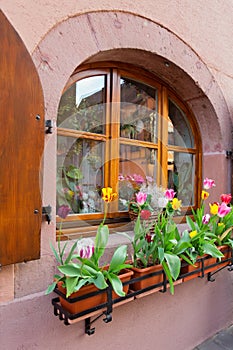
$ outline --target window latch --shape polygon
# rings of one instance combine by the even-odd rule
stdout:
[[[49,225],[52,219],[52,214],[51,216],[52,210],[52,209],[51,205],[47,205],[49,206],[43,206],[42,209],[42,216],[43,214],[46,218],[46,222],[47,221]]]
[[[52,134],[53,130],[52,132],[53,124],[52,120],[47,120],[46,119],[45,124],[46,129],[47,127],[46,134]]]

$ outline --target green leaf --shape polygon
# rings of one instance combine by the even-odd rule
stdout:
[[[160,263],[162,263],[164,259],[164,248],[160,247],[158,247],[158,256]]]
[[[119,246],[115,251],[111,260],[109,268],[109,272],[115,272],[115,273],[120,271],[119,266],[123,264],[125,262],[127,255],[127,245],[121,245],[123,246]]]
[[[99,272],[98,271],[97,276],[94,280],[93,278],[93,282],[97,288],[102,290],[103,289],[107,288],[108,286],[108,284],[107,284],[104,276],[103,273]]]
[[[191,218],[188,216],[186,216],[186,221],[192,231],[195,231],[196,229],[195,225]]]
[[[79,278],[80,277],[68,277],[65,282],[66,286],[66,297],[68,297],[76,290],[75,286],[76,288]]]
[[[62,264],[62,261],[58,254],[56,250],[53,246],[51,242],[49,242],[50,246],[51,249],[56,259],[59,264]]]
[[[107,225],[103,225],[101,224],[98,228],[95,240],[95,250],[93,256],[92,256],[96,264],[99,260],[102,255],[104,254],[106,246],[108,242],[109,234],[109,230]]]
[[[54,282],[50,285],[49,285],[45,293],[47,295],[51,293],[51,291],[52,293],[55,288],[57,283],[58,282]]]
[[[170,271],[166,262],[167,261],[163,261],[162,264],[164,271],[169,282],[170,286],[170,292],[173,296],[174,292],[174,285],[172,277]]]
[[[80,265],[76,264],[70,264],[68,265],[64,265],[58,266],[58,270],[64,274],[64,275],[72,277],[81,276],[81,269]]]
[[[72,255],[77,246],[77,242],[75,242],[72,247],[70,251],[68,256],[65,261],[65,264],[69,263],[72,257]]]
[[[213,257],[220,258],[224,256],[217,248],[214,244],[208,243],[204,243],[203,246],[204,253],[205,253],[212,256]]]
[[[176,255],[170,253],[166,253],[165,252],[164,257],[167,263],[170,273],[174,280],[176,280],[178,277],[180,272],[181,264],[180,258]]]
[[[125,296],[125,292],[123,290],[123,286],[121,280],[120,281],[119,277],[112,273],[111,272],[108,276],[108,278],[116,294],[122,297]]]

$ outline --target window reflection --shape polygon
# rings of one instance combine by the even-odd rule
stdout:
[[[57,159],[57,208],[63,204],[69,205],[71,209],[71,213],[93,213],[102,211],[102,205],[100,189],[103,187],[103,165],[104,148],[103,143],[91,140],[79,139],[68,137],[58,136],[57,150],[58,154]]]
[[[58,116],[58,126],[64,128],[86,131],[101,134],[105,132],[104,128],[105,120],[105,104],[106,100],[105,95],[105,76],[95,76],[80,80],[74,84],[63,94],[59,105]]]
[[[188,123],[184,114],[180,108],[173,102],[169,99],[169,111],[168,132],[168,141],[169,145],[181,146],[182,147],[192,148],[194,145],[193,136]]]
[[[130,177],[142,179],[145,183],[146,177],[152,177],[156,182],[157,158],[157,150],[142,147],[125,145],[121,145],[120,149],[119,176],[123,176],[125,178]],[[124,200],[129,201],[133,196],[135,189],[131,181],[119,181],[119,211],[128,210],[128,206],[124,205]]]
[[[185,206],[193,205],[194,201],[194,171],[195,173],[194,164],[194,155],[186,153],[169,151],[168,154],[168,188],[173,188],[177,194],[177,197],[182,200],[182,205]]]
[[[146,141],[157,143],[157,91],[153,88],[147,85],[131,80],[127,78],[121,78],[121,113],[120,118],[121,122],[120,127],[120,135],[121,137]]]

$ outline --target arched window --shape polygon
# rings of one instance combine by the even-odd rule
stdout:
[[[128,217],[127,201],[132,197],[133,191],[132,183],[120,180],[137,176],[144,179],[149,176],[160,186],[164,188],[174,188],[178,198],[182,200],[182,207],[185,212],[198,205],[198,177],[200,173],[200,144],[196,123],[190,111],[166,85],[151,74],[136,67],[112,64],[102,65],[96,66],[88,66],[77,69],[70,79],[61,98],[58,112],[57,125],[57,208],[64,204],[68,204],[71,209],[67,220],[67,227],[81,227],[85,226],[98,224],[103,215],[103,204],[101,198],[101,188],[109,186],[118,193],[118,200],[112,202],[109,209],[108,218],[114,223],[125,222]]]

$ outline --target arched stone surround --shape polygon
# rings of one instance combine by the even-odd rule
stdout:
[[[70,18],[58,24],[43,39],[33,53],[33,59],[38,69],[44,90],[47,118],[55,117],[62,91],[68,79],[76,67],[85,62],[91,62],[105,60],[128,62],[141,66],[155,74],[169,84],[190,107],[195,115],[201,131],[204,152],[220,152],[230,147],[231,135],[229,128],[230,120],[229,112],[223,95],[213,76],[206,66],[190,46],[167,29],[147,19],[132,14],[121,12],[94,12]]]
[[[229,176],[230,168],[224,171],[230,164],[225,157],[225,150],[232,147],[231,123],[230,115],[222,91],[208,68],[190,46],[166,28],[150,20],[131,13],[110,12],[92,12],[68,18],[51,29],[38,45],[33,54],[33,59],[38,71],[43,87],[46,112],[46,119],[56,120],[58,105],[64,88],[69,78],[77,67],[84,63],[110,60],[134,64],[152,72],[170,86],[190,107],[198,123],[202,140],[203,154],[204,176],[215,178],[218,186],[215,195],[229,190]],[[55,205],[55,173],[56,161],[54,156],[56,147],[56,136],[49,136],[50,143],[45,154],[45,162],[50,165],[45,170],[45,178],[51,178],[49,185],[45,180],[43,196],[44,204],[50,203]],[[218,164],[218,171],[216,172],[215,164]]]

